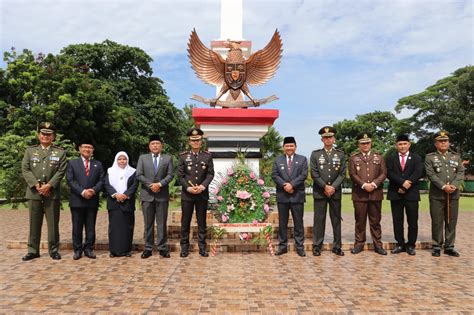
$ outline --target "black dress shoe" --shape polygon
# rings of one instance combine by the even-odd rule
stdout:
[[[391,252],[391,254],[397,254],[403,252],[407,251],[405,250],[407,249],[403,246],[397,245]]]
[[[451,248],[449,248],[444,250],[444,254],[446,254],[450,256],[457,257],[459,257],[460,256],[459,251],[458,253],[455,249]]]
[[[73,260],[79,260],[82,256],[82,252],[78,251],[74,252],[73,256]]]
[[[303,250],[297,250],[297,254],[301,257],[306,257],[306,252]]]
[[[53,260],[59,260],[61,259],[61,255],[57,252],[53,252],[50,256]]]
[[[145,259],[150,257],[151,255],[152,257],[152,251],[148,250],[144,250],[141,256],[142,259]]]
[[[183,258],[188,257],[189,253],[187,250],[182,250],[180,253],[180,257]]]
[[[440,251],[441,253],[440,249],[433,249],[432,252],[432,256],[436,257],[440,257]]]
[[[26,255],[22,257],[22,261],[27,261],[32,260],[36,258],[39,258],[40,256],[39,254],[29,253],[26,254]]]
[[[341,248],[333,248],[332,251],[333,253],[339,256],[344,256],[344,253]]]
[[[374,250],[377,254],[383,255],[387,255],[387,252],[381,247],[375,247]]]
[[[131,252],[127,252],[123,254],[125,255],[123,256],[128,257],[132,257],[132,253]]]
[[[89,258],[92,259],[96,259],[96,256],[92,249],[88,249],[84,250],[84,255]]]
[[[113,253],[111,253],[110,252],[109,257],[112,258],[118,257],[119,256]]]
[[[166,258],[170,258],[170,254],[169,251],[165,250],[161,251],[159,253],[161,257]]]
[[[279,249],[275,254],[275,255],[279,256],[287,253],[288,252],[287,248],[283,249]]]
[[[351,253],[353,254],[357,254],[363,251],[363,247],[358,246],[354,247],[352,250],[351,248]]]
[[[315,256],[320,256],[321,254],[321,249],[318,247],[313,247],[312,252],[314,257]]]
[[[409,246],[408,245],[407,250],[408,255],[416,255],[416,252],[415,247],[411,246]]]
[[[199,250],[199,252],[200,256],[204,257],[208,257],[209,255],[207,251],[205,250]]]

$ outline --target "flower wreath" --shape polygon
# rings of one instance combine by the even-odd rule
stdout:
[[[265,222],[271,210],[269,204],[270,198],[270,194],[265,188],[263,179],[259,179],[246,163],[244,155],[238,155],[235,163],[227,170],[226,174],[220,174],[216,179],[216,186],[211,192],[210,200],[218,203],[214,208],[214,213],[217,220],[222,223],[256,223]]]

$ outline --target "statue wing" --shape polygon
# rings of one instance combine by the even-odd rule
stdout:
[[[276,30],[272,38],[266,47],[252,54],[246,61],[246,82],[251,85],[260,85],[265,83],[275,75],[280,63],[282,55],[282,42],[278,30]]]
[[[221,85],[225,83],[224,73],[225,71],[225,60],[217,53],[207,48],[202,42],[193,28],[188,45],[188,56],[193,69],[198,77],[207,84],[214,85]]]

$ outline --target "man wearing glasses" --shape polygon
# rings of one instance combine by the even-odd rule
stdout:
[[[21,260],[28,261],[40,257],[39,244],[40,246],[41,230],[44,216],[46,217],[48,232],[48,248],[50,257],[55,260],[60,260],[59,247],[60,184],[61,180],[65,173],[67,165],[66,156],[66,151],[52,144],[55,137],[56,128],[52,123],[44,122],[39,125],[38,137],[40,144],[28,147],[25,152],[22,162],[22,174],[27,184],[26,195],[25,197],[28,201],[29,213],[30,217],[28,247],[28,252]]]
[[[371,150],[372,141],[370,133],[362,133],[357,136],[359,151],[351,156],[349,164],[349,172],[352,182],[352,198],[355,210],[355,243],[351,253],[356,254],[360,253],[363,249],[366,241],[366,222],[368,216],[370,227],[370,231],[373,241],[375,252],[381,255],[388,255],[384,249],[381,240],[381,211],[383,196],[383,183],[387,175],[386,165],[383,156]]]
[[[182,187],[181,202],[182,211],[181,224],[181,250],[180,257],[188,257],[190,244],[189,240],[190,225],[194,208],[196,208],[196,214],[198,226],[198,234],[199,254],[203,257],[208,257],[208,253],[206,250],[206,215],[209,196],[208,187],[214,176],[214,169],[212,157],[209,152],[201,151],[203,131],[197,128],[191,128],[187,133],[191,150],[181,153],[179,157],[178,172],[179,182]]]

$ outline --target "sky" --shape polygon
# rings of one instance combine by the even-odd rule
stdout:
[[[314,0],[310,1],[286,0],[243,0],[243,38],[252,41],[252,51],[264,48],[277,28],[281,32],[284,52],[280,67],[273,79],[263,86],[250,87],[251,92],[257,99],[276,94],[280,99],[261,108],[279,109],[279,117],[275,123],[276,129],[284,136],[295,136],[298,146],[298,152],[307,156],[314,150],[322,146],[318,132],[321,127],[376,110],[393,111],[399,98],[421,92],[440,79],[449,75],[457,69],[474,63],[473,0]],[[191,30],[195,28],[202,41],[208,46],[220,36],[220,0],[167,0],[0,0],[0,48],[3,53],[13,47],[20,51],[26,47],[36,53],[56,53],[69,44],[103,42],[106,38],[122,44],[139,47],[153,58],[154,75],[162,79],[170,100],[180,109],[186,104],[195,104],[199,107],[208,107],[189,99],[193,93],[209,98],[215,96],[215,88],[205,84],[196,77],[189,64],[186,49]],[[401,112],[398,117],[410,114]],[[1,60],[0,67],[6,67]]]

